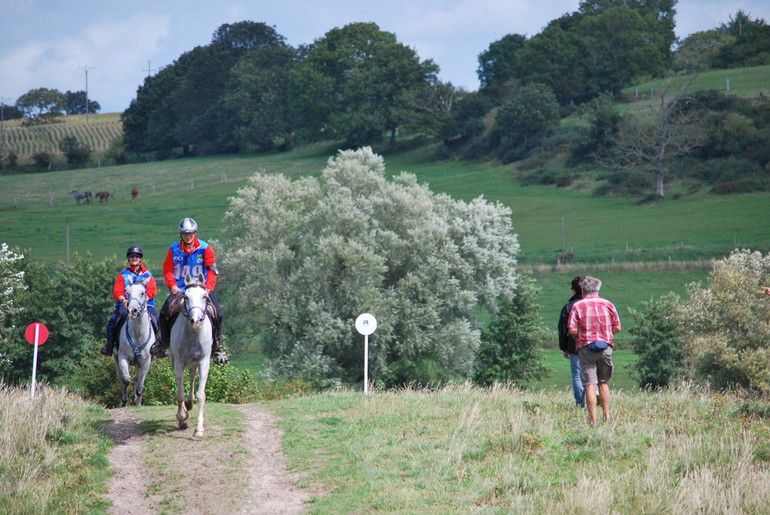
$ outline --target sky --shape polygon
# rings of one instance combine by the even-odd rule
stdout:
[[[578,10],[579,0],[155,0],[115,2],[108,0],[0,0],[0,102],[13,105],[21,95],[32,89],[44,87],[64,92],[87,90],[89,99],[99,102],[103,113],[121,112],[127,108],[145,77],[172,63],[186,51],[209,44],[216,29],[223,24],[244,21],[262,22],[273,27],[293,46],[312,43],[330,30],[356,22],[374,22],[384,31],[394,33],[398,41],[414,49],[422,60],[432,59],[440,68],[439,79],[469,90],[478,89],[478,56],[493,42],[513,33],[534,36],[550,21],[564,14]],[[681,39],[692,33],[717,27],[741,9],[753,17],[770,21],[770,2],[766,0],[678,0],[675,32]]]

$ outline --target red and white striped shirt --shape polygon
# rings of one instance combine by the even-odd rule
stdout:
[[[613,341],[613,327],[620,327],[620,320],[615,306],[609,301],[600,297],[595,293],[590,293],[574,304],[570,312],[568,323],[568,330],[577,329],[576,349],[580,349],[594,341],[605,341],[614,346]]]

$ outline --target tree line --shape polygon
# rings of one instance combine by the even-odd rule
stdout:
[[[561,16],[532,37],[512,33],[492,43],[479,56],[479,91],[468,92],[438,79],[439,68],[432,60],[425,60],[374,23],[354,23],[331,30],[312,43],[293,49],[272,26],[248,21],[223,25],[214,33],[211,44],[191,50],[156,75],[147,78],[123,116],[126,154],[153,154],[158,157],[288,149],[299,143],[333,139],[343,148],[382,144],[394,149],[405,133],[424,142],[438,142],[435,158],[499,159],[504,163],[529,159],[547,161],[550,155],[569,155],[560,173],[538,166],[521,180],[567,186],[581,173],[580,165],[619,170],[599,194],[638,193],[642,182],[653,197],[664,196],[663,179],[676,176],[671,170],[691,169],[694,162],[684,159],[695,157],[698,164],[719,158],[739,159],[768,130],[762,100],[737,107],[725,98],[680,91],[661,92],[668,97],[648,113],[621,116],[615,106],[624,99],[623,88],[651,78],[718,67],[770,64],[770,27],[741,11],[717,29],[691,35],[679,43],[674,35],[676,0],[600,0],[580,2],[578,11]],[[724,191],[769,188],[755,171],[766,167],[769,157],[750,150],[747,171],[729,179]],[[707,142],[730,139],[731,153],[708,157]],[[560,127],[560,121],[574,112],[589,120],[589,127]],[[678,142],[659,147],[660,134],[670,132]],[[742,120],[724,124],[724,117],[734,116],[736,109]],[[641,135],[642,145],[629,144]],[[720,165],[703,164],[702,168],[716,168]]]
[[[56,89],[42,87],[35,88],[20,96],[13,105],[3,105],[3,118],[7,120],[16,119],[23,119],[25,124],[29,125],[54,122],[61,115],[68,115],[96,113],[102,109],[97,101],[88,99],[86,91],[67,91],[63,93]]]

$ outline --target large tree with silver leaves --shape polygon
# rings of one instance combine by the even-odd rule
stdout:
[[[510,209],[479,197],[467,203],[442,194],[435,194],[405,171],[390,179],[386,177],[384,160],[367,148],[342,152],[330,159],[320,178],[290,179],[282,175],[255,174],[231,201],[225,228],[228,242],[219,261],[239,313],[251,313],[264,332],[264,342],[272,372],[329,383],[360,381],[363,375],[363,341],[353,326],[357,316],[366,311],[377,317],[378,329],[370,338],[370,368],[372,380],[388,385],[410,382],[417,384],[470,376],[481,333],[475,315],[483,308],[494,311],[497,299],[513,297],[515,286],[515,267],[519,244],[511,226]]]

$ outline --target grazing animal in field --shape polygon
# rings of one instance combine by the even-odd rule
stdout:
[[[125,296],[128,301],[128,318],[123,327],[119,328],[119,343],[117,351],[114,355],[117,375],[121,389],[121,408],[127,404],[128,387],[131,381],[130,372],[130,365],[138,365],[138,371],[134,381],[134,390],[133,405],[137,406],[141,405],[145,379],[150,368],[152,360],[150,350],[155,340],[155,335],[147,309],[148,301],[146,287],[148,279],[141,279],[133,282],[127,287]]]
[[[69,193],[74,197],[77,206],[81,203],[81,200],[89,204],[92,198],[92,193],[89,191],[81,191],[73,190]]]
[[[103,202],[107,202],[110,197],[110,193],[107,191],[99,191],[95,194],[97,198],[99,198],[100,203]]]
[[[138,198],[139,192],[136,186],[133,186],[131,193],[132,202],[136,200]]]
[[[193,436],[199,437],[204,435],[204,409],[206,396],[205,389],[210,366],[210,362],[213,339],[213,327],[209,307],[208,293],[204,285],[206,280],[201,273],[197,278],[192,278],[188,272],[185,277],[185,292],[181,294],[184,304],[183,309],[173,324],[170,337],[171,359],[175,373],[177,390],[176,395],[178,407],[176,416],[179,429],[187,429],[189,413],[193,405],[193,393],[195,386],[196,373],[199,374],[197,393],[198,408],[197,423]],[[186,399],[184,388],[184,371],[189,367],[189,377],[190,391]]]

